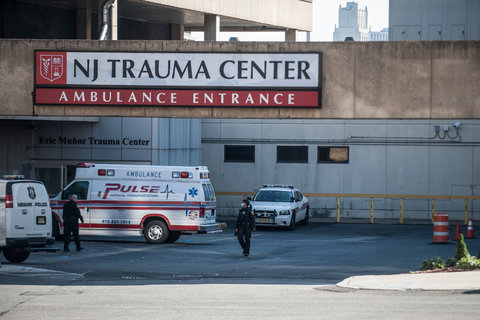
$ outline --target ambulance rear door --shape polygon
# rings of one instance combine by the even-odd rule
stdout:
[[[12,203],[12,207],[9,215],[7,215],[6,220],[8,231],[8,237],[15,238],[19,238],[27,236],[50,236],[51,226],[51,213],[48,195],[44,186],[42,183],[33,181],[18,181],[7,183],[7,194],[11,194]]]
[[[205,206],[204,204],[205,212],[205,217],[206,223],[215,223],[216,221],[216,202],[215,193],[213,187],[209,182],[207,183],[203,182],[202,185],[204,196]]]

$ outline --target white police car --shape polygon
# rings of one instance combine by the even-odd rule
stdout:
[[[255,195],[252,201],[252,208],[254,212],[257,226],[278,226],[287,227],[293,231],[297,222],[302,222],[302,224],[307,225],[309,221],[309,205],[308,198],[304,196],[300,190],[292,186],[278,185],[263,185]]]

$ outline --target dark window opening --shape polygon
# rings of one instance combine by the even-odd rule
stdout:
[[[349,148],[347,147],[318,147],[317,150],[317,163],[348,163],[349,161]]]
[[[240,162],[255,163],[255,146],[232,145],[224,145],[224,162]]]
[[[277,163],[308,163],[308,146],[277,146]]]

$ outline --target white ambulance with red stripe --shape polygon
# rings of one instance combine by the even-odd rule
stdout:
[[[204,166],[192,167],[160,166],[81,163],[77,165],[75,179],[55,197],[51,199],[53,219],[53,231],[56,236],[63,233],[62,211],[64,203],[68,201],[73,193],[78,196],[78,205],[84,218],[84,222],[80,224],[80,235],[107,235],[111,236],[132,235],[143,235],[149,243],[171,243],[177,240],[181,234],[208,233],[221,232],[223,225],[216,222],[216,200],[214,190],[211,184],[208,168]]]

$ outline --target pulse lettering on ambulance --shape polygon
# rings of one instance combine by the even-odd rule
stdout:
[[[111,191],[119,191],[123,193],[159,193],[160,191],[161,186],[141,186],[123,185],[116,183],[108,183],[107,182],[105,191],[103,196],[102,199],[106,199]]]

